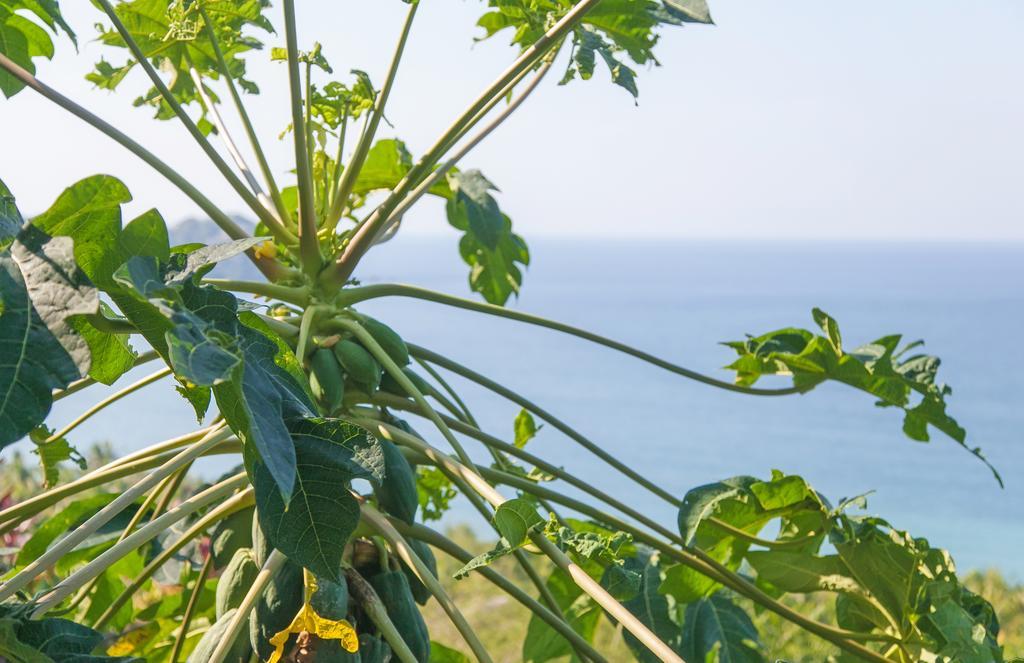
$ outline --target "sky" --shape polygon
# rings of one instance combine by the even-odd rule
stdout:
[[[905,0],[897,3],[751,2],[711,0],[717,26],[665,27],[656,52],[662,66],[638,71],[639,105],[600,68],[592,80],[558,87],[555,72],[515,115],[463,161],[462,167],[481,169],[500,189],[498,201],[525,237],[825,240],[1024,241],[1024,85],[1024,4],[1014,0]],[[0,99],[0,125],[6,129],[0,156],[0,172],[26,214],[41,212],[68,184],[99,171],[121,177],[135,196],[129,214],[156,207],[171,221],[200,214],[194,204],[136,158],[94,130],[27,90],[10,100]],[[482,0],[423,0],[387,111],[391,124],[381,135],[402,137],[416,155],[429,146],[450,122],[516,55],[504,35],[475,44]],[[39,63],[39,77],[135,137],[182,172],[226,211],[243,212],[242,206],[178,123],[151,121],[149,110],[132,108],[130,101],[149,86],[140,74],[128,78],[117,95],[95,90],[83,77],[104,50],[93,40],[98,15],[89,2],[64,0],[65,15],[81,37],[78,53],[62,38],[55,61]],[[302,0],[298,8],[300,45],[320,41],[337,73],[359,67],[381,82],[407,6],[397,0]],[[276,139],[288,121],[286,68],[258,53],[250,57],[250,72],[264,90],[248,104],[280,180],[290,179],[291,142]],[[449,233],[440,203],[430,200],[406,216],[404,227],[411,235]],[[283,36],[269,35],[267,46],[283,45]]]

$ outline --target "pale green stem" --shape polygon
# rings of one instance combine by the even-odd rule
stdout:
[[[395,81],[398,69],[419,4],[418,0],[410,4],[386,77],[378,94],[365,129],[362,133],[352,156],[343,173],[338,188],[338,194],[333,201],[332,208],[328,216],[328,227],[333,228],[341,217],[369,151],[380,122],[384,115],[384,110]]]
[[[100,472],[93,472],[85,478],[55,488],[10,507],[0,514],[0,522],[4,523],[0,528],[0,536],[17,528],[19,524],[67,498],[123,478],[158,467],[174,457],[170,452],[162,455],[147,457]],[[237,440],[224,444],[204,453],[203,455],[229,455],[241,452],[241,444]]]
[[[592,483],[579,478],[562,468],[554,465],[524,450],[490,435],[475,427],[445,416],[446,423],[455,431],[476,439],[488,447],[499,450],[533,465],[539,469],[560,479],[626,515],[661,535],[679,544],[683,543],[681,537],[633,508],[595,487]],[[381,393],[374,397],[374,402],[393,408],[407,410],[423,416],[410,402]]]
[[[213,285],[221,289],[255,295],[278,300],[301,307],[307,306],[309,302],[309,293],[307,288],[301,287],[293,287],[264,282],[213,278],[204,278],[203,283]]]
[[[463,419],[470,424],[478,427],[475,419],[467,406],[456,391],[431,364],[418,357],[414,357],[414,360],[438,383],[461,410]]]
[[[536,615],[564,638],[587,658],[597,663],[607,663],[605,658],[598,653],[590,644],[570,627],[556,612],[542,605],[500,573],[489,567],[483,566],[474,570]],[[464,564],[472,559],[473,555],[446,537],[432,529],[420,524],[409,525],[397,519],[389,519],[396,529],[404,535],[425,542]]]
[[[76,547],[119,513],[173,472],[224,441],[231,435],[231,431],[222,428],[209,433],[197,443],[176,455],[144,479],[122,493],[110,503],[50,548],[38,558],[29,564],[24,569],[0,586],[0,601],[6,600],[25,587],[37,576],[51,569],[58,560]]]
[[[60,430],[51,435],[43,444],[49,444],[64,437],[73,430],[93,416],[107,407],[127,396],[169,375],[172,371],[168,366],[145,377],[96,403]]]
[[[53,401],[55,402],[81,390],[98,383],[96,379],[90,377],[86,377],[71,383],[66,389],[53,391],[52,396]],[[149,351],[138,356],[134,362],[133,367],[137,367],[160,357],[159,353],[155,351]]]
[[[247,237],[247,233],[197,189],[189,180],[124,133],[39,80],[0,52],[0,69],[5,70],[28,87],[106,135],[138,157],[171,182],[191,199],[232,239],[241,239]],[[251,248],[246,253],[258,268],[271,280],[276,280],[283,273],[283,267],[268,259],[258,257]]]
[[[768,540],[753,535],[740,528],[735,527],[728,523],[716,517],[709,516],[706,521],[736,538],[751,544],[773,549],[784,549],[804,546],[820,537],[814,534],[794,539],[778,540]]]
[[[254,504],[254,495],[252,487],[247,487],[210,511],[194,523],[170,545],[162,549],[158,555],[146,565],[136,578],[114,599],[94,625],[94,629],[102,631],[117,612],[169,559],[213,524],[228,517],[233,514]]]
[[[276,224],[267,226],[278,240],[287,245],[293,246],[298,243],[297,237],[289,231],[271,199],[264,192],[260,184],[252,172],[231,136],[230,132],[224,122],[216,105],[206,92],[202,78],[193,65],[190,69],[190,74],[196,87],[200,99],[229,154],[251,189],[260,205],[275,218]]]
[[[296,347],[296,356],[300,364],[304,364],[306,355],[308,354],[309,346],[312,336],[311,330],[317,314],[320,309],[316,306],[310,306],[304,310],[299,328],[298,340]]]
[[[413,399],[423,410],[445,438],[465,465],[470,468],[475,468],[475,465],[455,436],[419,390],[369,333],[357,322],[341,318],[335,318],[332,323],[354,334],[361,344],[367,348],[384,369]]]
[[[373,244],[378,234],[381,224],[386,221],[389,212],[400,199],[428,173],[440,159],[453,137],[460,135],[477,117],[479,112],[525,70],[530,68],[554,46],[593,8],[602,0],[581,0],[533,44],[524,51],[449,127],[395,188],[390,196],[380,207],[381,213],[372,215],[372,220],[360,226],[343,253],[329,269],[325,270],[322,280],[327,288],[338,288],[350,278],[360,259]]]
[[[232,99],[243,125],[267,186],[270,190],[271,198],[280,218],[284,221],[286,227],[293,228],[294,224],[283,202],[280,191],[275,180],[253,125],[230,72],[204,6],[200,3],[198,7],[204,22],[204,28],[210,41],[216,57],[220,73],[225,79]]]
[[[340,171],[346,140],[349,111],[347,101],[344,106],[340,128],[335,162],[332,169],[329,201],[329,205],[332,206],[338,195],[338,187],[340,183]],[[330,219],[328,215],[327,223],[330,227]],[[330,215],[330,207],[327,214]]]
[[[132,54],[143,69],[164,100],[172,110],[192,137],[232,188],[252,211],[270,228],[276,233],[283,230],[276,218],[264,208],[205,137],[198,127],[168,88],[147,57],[117,14],[109,0],[97,0]]]
[[[269,583],[288,559],[277,549],[272,549],[266,561],[234,614],[224,635],[206,663],[224,663],[235,641],[246,624],[257,600],[261,597]]]
[[[178,663],[183,648],[188,635],[188,629],[195,611],[207,578],[212,568],[213,560],[212,554],[208,552],[197,577],[183,615],[181,624],[168,659],[169,663]]]
[[[38,617],[45,614],[48,610],[120,559],[167,530],[171,526],[208,505],[222,499],[234,491],[246,485],[248,478],[245,473],[239,473],[233,477],[214,485],[190,498],[144,526],[95,558],[53,588],[39,599],[33,614]]]
[[[403,537],[380,512],[367,502],[360,507],[363,518],[375,529],[388,540],[392,548],[437,600],[480,663],[490,663],[491,659],[486,649],[461,612],[435,577]]]
[[[344,570],[350,590],[370,620],[376,627],[401,663],[418,663],[415,656],[390,618],[385,607],[373,587],[353,568],[347,566]]]
[[[299,227],[300,253],[303,271],[311,279],[317,276],[322,266],[322,259],[317,232],[312,174],[309,165],[309,146],[307,145],[299,67],[294,0],[283,0],[287,53],[288,51],[288,69],[296,169],[299,197]]]
[[[510,389],[454,361],[419,346],[410,346],[410,351],[415,352],[418,357],[425,359],[470,380],[526,409],[548,423],[604,462],[674,507],[678,507],[682,503],[679,499],[639,473],[559,419],[549,412]]]
[[[350,306],[362,301],[389,296],[414,298],[481,313],[502,317],[568,334],[634,357],[668,371],[698,382],[730,391],[751,395],[770,396],[780,396],[805,392],[807,388],[762,389],[742,386],[716,379],[672,363],[625,344],[573,326],[518,311],[454,296],[414,286],[401,284],[378,284],[345,289],[338,298],[337,305]]]
[[[192,442],[202,438],[219,427],[219,422],[212,425],[175,438],[171,438],[115,459],[79,479],[84,480],[89,478],[93,473],[106,471],[113,468],[180,448]]]

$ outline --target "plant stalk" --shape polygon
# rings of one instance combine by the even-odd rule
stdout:
[[[188,630],[206,580],[212,568],[212,554],[208,552],[201,567],[182,618],[182,622],[168,659],[169,663],[178,663],[183,648],[188,635]]]
[[[288,559],[278,549],[272,549],[259,573],[246,594],[233,617],[223,638],[212,653],[210,660],[206,663],[224,663],[235,641],[241,632],[255,606],[256,601],[261,597],[267,586]]]
[[[43,444],[49,444],[62,438],[100,411],[136,391],[165,377],[171,373],[170,367],[165,367],[145,377],[98,402],[69,423],[65,427],[51,435]]]

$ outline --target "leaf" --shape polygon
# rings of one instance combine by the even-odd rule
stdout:
[[[713,23],[708,5],[706,0],[662,0],[665,7],[680,15],[681,20],[709,24]]]
[[[839,555],[816,556],[803,553],[796,553],[783,550],[747,551],[745,558],[757,573],[759,579],[767,581],[774,587],[782,591],[802,593],[820,591],[862,593],[863,591]]]
[[[438,642],[432,640],[430,643],[430,663],[471,663],[471,659],[461,652]]]
[[[133,367],[137,356],[128,341],[129,335],[109,333],[99,330],[86,318],[71,318],[68,324],[83,337],[89,348],[90,360],[88,376],[103,384],[110,385]],[[99,314],[105,317],[114,317],[115,313],[105,302],[101,301]]]
[[[589,595],[585,594],[565,572],[559,569],[554,569],[545,584],[571,628],[585,640],[591,643],[603,610]],[[530,619],[525,637],[523,641],[522,660],[529,663],[544,663],[553,659],[573,654],[573,649],[567,640],[544,621],[534,614]]]
[[[662,581],[660,570],[651,560],[645,561],[637,556],[626,560],[625,569],[640,575],[640,583],[638,595],[622,604],[658,637],[673,649],[678,649],[679,626],[672,620],[667,599],[657,591]],[[636,658],[642,663],[654,663],[659,659],[628,631],[623,630],[623,637]]]
[[[44,486],[49,489],[59,482],[59,464],[70,459],[83,471],[87,467],[85,458],[63,437],[47,441],[53,435],[53,431],[44,425],[40,425],[30,433],[30,437],[35,444],[34,453],[39,456],[41,469],[43,470]]]
[[[429,522],[435,520],[439,520],[450,507],[450,503],[458,495],[449,480],[438,468],[421,467],[417,469],[417,490],[422,522]]]
[[[359,478],[380,480],[383,476],[383,453],[376,439],[362,428],[340,419],[298,419],[289,422],[296,457],[294,490],[287,505],[282,497],[276,480],[262,462],[256,462],[252,476],[260,525],[269,543],[295,562],[317,574],[334,582],[342,581],[341,562],[345,546],[359,522],[359,505],[348,489],[349,481]]]
[[[395,139],[378,140],[369,151],[363,166],[359,173],[352,191],[357,194],[365,194],[374,190],[385,189],[393,189],[409,171],[412,166],[412,158],[403,141]]]
[[[77,44],[75,34],[63,19],[56,0],[6,0],[0,7],[0,52],[27,71],[35,73],[34,57],[53,58],[54,46],[50,37],[44,29],[23,14],[31,13],[55,34],[61,29]],[[0,89],[8,99],[25,87],[23,83],[4,70],[0,70]]]
[[[537,431],[543,426],[538,427],[532,415],[523,408],[514,420],[514,443],[517,448],[523,448],[532,438],[536,436]]]
[[[274,646],[274,650],[266,663],[276,663],[281,660],[284,653],[285,646],[290,636],[304,632],[312,634],[322,640],[339,640],[343,649],[351,654],[359,650],[358,640],[355,628],[345,619],[335,620],[325,618],[318,614],[309,603],[304,603],[299,612],[287,627],[270,638],[270,644]]]
[[[454,578],[461,579],[468,575],[470,571],[486,565],[517,550],[528,542],[528,535],[543,528],[545,524],[544,519],[539,515],[533,502],[523,498],[513,498],[499,505],[495,512],[493,522],[501,537],[493,549],[475,557],[454,573]]]
[[[35,661],[51,661],[55,663],[90,663],[94,662],[127,663],[141,660],[133,658],[111,657],[92,653],[103,641],[103,635],[88,627],[65,619],[49,618],[34,620],[29,617],[33,605],[17,605],[8,603],[0,607],[0,633],[7,632],[8,639],[12,630],[19,645],[26,645],[45,656],[37,659],[30,658],[25,659],[26,663],[35,663]],[[0,650],[5,655],[9,654]]]
[[[907,356],[907,352],[922,344],[917,342],[900,347],[901,335],[890,335],[848,351],[844,351],[839,326],[833,318],[819,309],[813,309],[812,316],[825,335],[817,335],[807,330],[791,328],[781,329],[744,340],[724,343],[736,351],[739,358],[726,368],[736,371],[736,383],[747,386],[752,385],[763,375],[792,375],[794,386],[806,392],[826,380],[834,380],[864,391],[878,398],[877,404],[884,407],[898,407],[904,410],[904,434],[917,441],[929,441],[929,425],[949,436],[988,466],[1001,486],[1001,476],[978,449],[966,445],[966,432],[946,411],[946,399],[953,391],[947,386],[936,381],[940,361],[937,357],[919,354]]]
[[[717,594],[690,604],[686,608],[682,637],[681,653],[686,663],[703,663],[711,652],[717,649],[718,655],[717,660],[723,663],[760,663],[765,660],[757,631],[749,617],[730,600],[721,594]]]
[[[206,268],[245,252],[271,239],[267,237],[249,237],[232,241],[201,247],[187,254],[187,258],[184,265],[170,268],[165,275],[165,282],[172,284],[180,284],[193,277],[202,274]]]
[[[0,448],[20,439],[45,419],[52,405],[52,390],[65,388],[73,381],[88,373],[90,365],[88,343],[73,328],[68,318],[72,316],[94,314],[99,310],[99,295],[74,262],[72,243],[68,238],[52,238],[35,227],[26,226],[18,235],[8,251],[0,254],[0,400]]]

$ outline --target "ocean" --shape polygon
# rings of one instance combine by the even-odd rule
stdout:
[[[409,299],[367,301],[360,309],[387,322],[408,339],[483,372],[544,406],[657,483],[681,497],[691,487],[740,474],[768,477],[772,469],[801,475],[832,501],[870,491],[868,510],[952,553],[960,570],[996,568],[1016,580],[1024,578],[1024,527],[1024,406],[1024,345],[1015,340],[1024,324],[1024,245],[917,243],[847,243],[561,240],[531,241],[532,261],[515,308],[583,327],[725,380],[732,351],[718,343],[786,326],[813,328],[810,310],[819,306],[838,320],[847,348],[893,333],[926,340],[925,350],[943,358],[940,379],[953,387],[948,409],[968,431],[968,443],[981,447],[1007,483],[1001,489],[987,468],[953,441],[934,431],[929,445],[911,441],[901,433],[902,411],[875,407],[872,397],[842,385],[826,384],[805,395],[776,398],[747,397],[694,383],[613,351],[544,329]],[[125,452],[192,429],[196,421],[167,381],[143,389],[98,415],[75,431],[71,440],[80,447],[106,440]],[[378,248],[359,271],[364,283],[400,281],[468,297],[465,269],[452,238],[401,238]],[[528,448],[672,526],[674,511],[546,425]],[[453,377],[478,421],[487,429],[509,440],[518,408]],[[58,402],[51,420],[59,425],[79,413],[97,396],[90,390]],[[480,533],[487,531],[468,504],[458,504],[445,522],[474,524]],[[226,468],[224,462],[205,461],[197,470],[211,477]],[[138,368],[119,386],[154,369]],[[420,433],[432,433],[426,423],[415,422]]]

